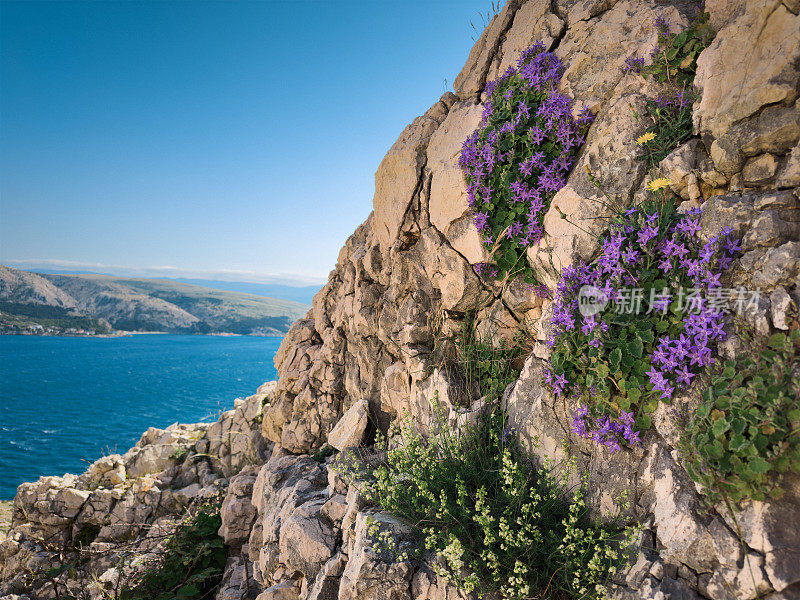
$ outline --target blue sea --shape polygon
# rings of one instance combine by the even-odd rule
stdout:
[[[187,423],[214,419],[218,411],[231,409],[236,398],[253,394],[261,383],[277,378],[273,360],[282,338],[270,337],[234,337],[146,334],[127,337],[95,338],[0,336],[0,500],[12,499],[20,482],[36,480],[39,476],[83,472],[88,465],[105,453],[127,451],[150,426],[163,428],[177,421]]]

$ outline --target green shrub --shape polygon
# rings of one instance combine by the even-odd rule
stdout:
[[[165,543],[162,555],[137,576],[137,581],[125,587],[119,595],[120,600],[197,600],[213,597],[222,579],[227,555],[223,540],[217,532],[221,525],[220,502],[202,505],[196,513],[179,524]]]
[[[627,557],[626,550],[637,530],[628,528],[626,537],[619,526],[592,523],[588,518],[585,497],[586,477],[577,489],[569,491],[566,483],[571,464],[560,475],[550,463],[538,469],[529,463],[515,443],[513,432],[506,429],[501,411],[496,407],[476,427],[457,432],[447,426],[441,413],[437,430],[425,439],[406,418],[388,451],[386,463],[374,470],[370,479],[362,483],[366,496],[413,527],[419,538],[419,549],[437,552],[445,564],[435,566],[438,573],[467,591],[498,592],[505,598],[521,599],[532,597],[575,598],[604,597],[607,580]],[[390,549],[392,540],[382,540]]]
[[[714,33],[709,22],[709,13],[700,10],[697,15],[686,29],[678,33],[671,32],[669,24],[661,17],[656,19],[655,24],[658,34],[658,45],[652,53],[653,62],[649,65],[642,68],[642,72],[645,76],[651,75],[660,82],[672,84],[680,88],[689,88],[693,85],[697,66],[697,58],[702,51],[710,45],[714,37]]]
[[[188,456],[189,452],[188,448],[184,446],[180,446],[175,448],[175,449],[170,456],[170,459],[179,463],[183,463]]]
[[[312,455],[312,459],[319,463],[325,463],[326,459],[336,453],[336,449],[329,445],[325,444],[316,452]]]
[[[477,311],[467,311],[460,330],[452,337],[437,336],[434,351],[435,359],[440,368],[457,373],[462,378],[465,392],[465,405],[469,405],[471,400],[482,397],[499,398],[508,385],[517,379],[522,364],[529,353],[524,333],[521,329],[512,340],[508,341],[498,337],[494,331],[483,331],[481,335],[477,330]]]
[[[800,473],[800,331],[796,330],[789,335],[777,333],[767,340],[745,339],[747,349],[715,372],[705,386],[699,406],[691,416],[683,439],[682,450],[687,460],[687,471],[694,480],[702,484],[711,500],[728,499],[736,503],[746,499],[762,500],[769,496],[777,499],[783,494],[779,476],[791,468]]]
[[[475,424],[456,430],[450,426],[435,394],[431,404],[434,417],[433,432],[424,438],[406,415],[388,443],[385,463],[372,469],[359,462],[347,463],[347,456],[333,465],[346,477],[361,487],[367,497],[411,526],[417,535],[417,552],[435,551],[445,564],[435,566],[438,573],[467,591],[498,592],[505,598],[603,598],[607,580],[623,560],[637,529],[591,523],[585,502],[586,477],[577,489],[568,489],[567,481],[574,467],[574,460],[560,472],[548,461],[538,469],[525,456],[513,431],[507,428],[499,401],[505,386],[519,375],[513,361],[522,349],[514,345],[497,347],[476,337],[469,322],[456,343],[455,355],[460,361],[460,369],[488,400],[486,410]],[[375,525],[378,550],[393,552],[398,559],[406,559],[412,552],[399,546]],[[377,446],[386,443],[378,434]]]
[[[695,97],[692,91],[679,90],[672,93],[659,95],[656,99],[648,99],[646,104],[648,112],[653,120],[653,125],[649,126],[643,136],[638,139],[642,142],[643,153],[637,158],[647,162],[650,167],[654,168],[674,150],[693,135],[692,107]]]

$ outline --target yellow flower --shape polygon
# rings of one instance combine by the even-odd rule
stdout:
[[[668,187],[671,183],[669,179],[665,178],[658,178],[653,180],[648,183],[648,188],[652,191],[656,191],[663,188]]]
[[[647,143],[655,138],[655,133],[651,132],[648,132],[637,138],[636,143],[639,145],[643,145]]]

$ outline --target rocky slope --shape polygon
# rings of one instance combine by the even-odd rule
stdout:
[[[210,484],[227,485],[222,531],[231,551],[221,599],[450,599],[464,596],[434,575],[430,561],[398,561],[373,549],[369,515],[401,539],[408,534],[397,520],[372,509],[330,469],[307,456],[329,439],[338,446],[364,437],[368,419],[382,429],[407,410],[423,429],[430,423],[429,400],[435,390],[456,416],[458,391],[432,358],[435,336],[456,330],[480,299],[479,325],[504,335],[524,324],[539,338],[518,380],[505,393],[504,404],[520,437],[533,453],[562,458],[566,448],[591,475],[590,500],[594,515],[606,515],[619,491],[630,490],[630,515],[646,525],[641,551],[611,590],[617,598],[800,599],[800,479],[786,476],[787,493],[781,501],[749,502],[735,519],[721,506],[708,507],[685,471],[676,448],[680,434],[674,414],[660,407],[641,447],[611,454],[570,433],[571,400],[553,398],[542,383],[549,304],[517,283],[501,288],[482,282],[472,266],[486,258],[469,214],[457,158],[463,140],[479,123],[486,82],[501,73],[529,44],[542,39],[567,65],[560,90],[597,114],[576,164],[544,221],[546,241],[528,250],[528,260],[555,281],[555,269],[592,257],[604,225],[602,199],[587,173],[587,166],[608,192],[629,204],[644,194],[645,165],[636,159],[636,140],[647,128],[645,101],[660,94],[659,84],[620,69],[630,56],[647,56],[656,42],[655,18],[661,16],[674,26],[687,24],[694,2],[630,0],[510,0],[477,41],[453,88],[404,130],[376,172],[375,210],[346,243],[326,287],[315,297],[312,312],[292,326],[275,358],[280,379],[260,396],[267,402],[258,420],[261,399],[251,400],[221,421],[215,434],[205,431],[193,450],[217,456],[202,473],[161,462],[137,471],[135,455],[157,453],[160,446],[187,443],[183,429],[148,434],[119,464],[156,482],[147,492],[135,486],[118,493],[110,481],[89,492],[80,478],[48,478],[22,486],[15,502],[15,526],[1,548],[3,593],[25,593],[24,566],[51,559],[41,542],[43,535],[68,541],[83,520],[95,518],[103,528],[95,543],[114,543],[113,523],[152,522],[176,507],[187,486],[200,495]],[[800,266],[800,17],[794,0],[707,0],[716,38],[699,56],[695,85],[702,96],[693,108],[695,135],[662,162],[678,200],[703,208],[707,236],[729,226],[742,236],[742,254],[728,270],[726,285],[761,289],[761,302],[749,318],[755,329],[764,333],[784,330],[796,323]],[[256,453],[212,445],[240,430],[263,451]],[[721,351],[728,356],[740,350],[735,337]],[[104,508],[91,509],[93,493]],[[100,581],[114,579],[106,566]]]
[[[13,314],[22,314],[35,318],[37,307],[52,307],[64,310],[65,314],[83,316],[106,321],[114,328],[125,330],[176,331],[204,333],[219,332],[246,333],[261,328],[283,333],[293,321],[306,313],[308,307],[300,303],[236,292],[229,292],[165,280],[115,277],[102,275],[62,275],[29,273],[0,265],[0,309]]]

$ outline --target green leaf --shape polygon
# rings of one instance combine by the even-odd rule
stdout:
[[[708,403],[703,403],[705,404],[700,405],[696,411],[695,415],[697,419],[702,420],[706,419],[709,415],[712,406]]]
[[[726,396],[720,396],[716,398],[715,403],[716,408],[723,410],[729,408],[730,404],[730,397]]]
[[[784,347],[786,340],[785,334],[781,333],[776,333],[770,337],[768,342],[769,346],[776,350],[780,350]]]
[[[691,30],[687,29],[676,35],[672,41],[672,46],[677,49],[684,45],[687,39],[690,34]]]
[[[186,585],[178,589],[176,598],[179,600],[187,600],[197,596],[201,592],[195,585],[191,584],[190,585]]]
[[[631,389],[629,388],[627,391],[627,397],[631,403],[638,403],[641,397],[641,392],[638,386]]]
[[[709,456],[713,458],[720,458],[724,453],[724,449],[722,445],[719,440],[715,440],[714,442],[706,444],[703,448],[704,452]]]
[[[734,418],[731,422],[731,429],[734,434],[742,434],[746,427],[746,423],[743,419],[739,418]]]
[[[755,473],[765,473],[769,471],[770,465],[764,458],[758,456],[753,458],[749,461],[748,465],[751,471]]]
[[[760,432],[753,437],[753,444],[761,454],[765,452],[769,444],[769,437]]]
[[[598,378],[603,379],[607,378],[608,377],[610,372],[609,368],[606,364],[602,363],[598,366],[597,370]]]
[[[723,419],[719,419],[714,422],[712,428],[713,432],[716,437],[720,437],[726,432],[730,429],[730,425],[727,420]]]
[[[770,491],[769,495],[771,499],[776,500],[780,500],[785,494],[785,490],[784,490],[780,488],[775,488]]]
[[[615,371],[619,365],[622,358],[622,353],[619,348],[615,348],[609,355],[609,365],[612,371]]]
[[[641,358],[643,350],[643,346],[642,341],[639,337],[635,337],[628,345],[628,352],[637,358]]]
[[[745,449],[746,446],[750,443],[743,435],[735,433],[731,438],[729,445],[729,449],[733,452],[737,453]]]

